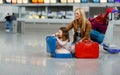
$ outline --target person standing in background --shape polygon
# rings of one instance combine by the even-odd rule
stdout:
[[[10,30],[11,20],[11,16],[10,18],[9,12],[5,18],[6,22],[5,24],[6,24],[5,28],[6,26],[6,31],[9,32]]]
[[[12,32],[13,30],[13,25],[15,24],[16,18],[15,13],[12,13],[11,18],[10,16],[11,20],[11,28],[10,28]]]
[[[12,13],[11,18],[11,20],[16,20],[16,18],[15,13]]]

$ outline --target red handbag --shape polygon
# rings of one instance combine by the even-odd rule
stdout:
[[[78,58],[98,58],[99,56],[99,44],[96,42],[94,42],[89,40],[85,40],[81,42],[78,42],[75,46],[75,56]]]

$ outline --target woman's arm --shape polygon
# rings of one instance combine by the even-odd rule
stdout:
[[[87,19],[86,24],[86,28],[84,38],[83,36],[82,40],[90,40],[90,32],[92,28],[91,24]]]
[[[69,23],[67,27],[66,27],[68,31],[72,29],[73,27],[74,22],[73,20],[70,24]]]

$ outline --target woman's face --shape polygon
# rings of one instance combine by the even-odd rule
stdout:
[[[80,14],[79,10],[76,10],[74,14],[75,15],[75,19],[80,19]]]

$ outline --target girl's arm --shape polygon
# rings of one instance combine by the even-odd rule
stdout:
[[[64,41],[61,40],[56,37],[57,41],[61,46],[62,44],[62,46],[67,44],[68,40]]]
[[[58,37],[58,32],[54,34],[51,35],[54,36]]]

